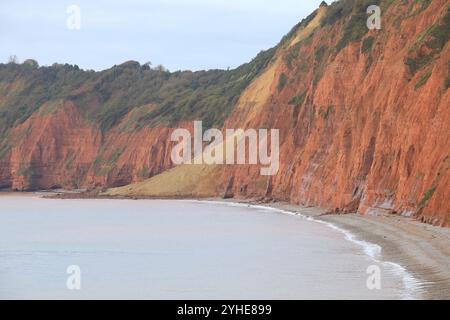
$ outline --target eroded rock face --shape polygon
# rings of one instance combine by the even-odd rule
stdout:
[[[56,110],[49,114],[42,112],[42,108],[22,124],[13,130],[10,136],[10,140],[13,144],[8,156],[3,159],[0,167],[2,186],[18,190],[48,189],[57,188],[77,189],[82,188],[99,188],[123,185],[143,180],[159,173],[171,166],[170,157],[170,134],[173,130],[169,128],[147,128],[137,131],[124,132],[116,128],[106,133],[102,133],[96,125],[84,119],[76,107],[70,102],[65,102]]]
[[[383,31],[371,31],[363,39],[373,38],[372,50],[366,52],[360,42],[352,43],[335,55],[324,49],[336,46],[336,37],[329,35],[341,31],[331,28],[317,29],[309,45],[301,45],[297,54],[302,58],[287,64],[295,44],[279,53],[282,58],[277,62],[267,98],[256,103],[258,110],[247,108],[251,101],[241,101],[243,107],[237,109],[226,125],[253,128],[279,128],[282,137],[280,172],[272,178],[271,198],[324,207],[341,212],[358,212],[367,214],[394,213],[416,216],[425,221],[445,225],[450,225],[450,160],[450,97],[444,81],[449,75],[450,51],[447,44],[434,61],[412,75],[404,62],[421,33],[449,13],[446,1],[435,1],[416,19],[406,19],[398,25],[385,23]],[[264,180],[256,168],[245,167],[241,168],[228,168],[225,177],[234,176],[234,195],[242,197],[264,197],[266,192]],[[410,8],[397,5],[388,9],[384,19],[388,21],[406,15]],[[261,90],[268,90],[269,84],[261,84],[251,90],[261,96]],[[298,77],[302,63],[313,67]],[[321,50],[325,60],[317,61],[317,50]],[[280,90],[278,80],[285,77],[285,86]],[[425,74],[428,78],[426,83],[419,85]],[[318,73],[323,74],[319,80],[315,79]],[[253,95],[247,92],[242,97]]]
[[[357,40],[342,44],[344,35],[348,32],[349,20],[341,18],[329,24],[323,22],[334,6],[323,6],[304,23],[300,25],[280,44],[272,61],[243,92],[223,128],[280,128],[280,170],[272,177],[260,176],[260,166],[224,166],[213,170],[222,170],[222,179],[211,179],[211,190],[217,190],[217,195],[285,201],[322,207],[339,212],[359,212],[363,214],[395,213],[416,217],[426,222],[450,226],[450,100],[448,88],[450,53],[447,36],[443,47],[433,42],[432,50],[427,45],[430,28],[444,25],[450,8],[447,0],[437,0],[426,6],[395,1],[384,9],[382,30],[366,32]],[[140,182],[173,167],[170,158],[172,146],[170,135],[173,129],[163,125],[138,128],[128,125],[134,121],[132,111],[116,125],[105,131],[81,114],[80,107],[65,99],[57,109],[44,105],[23,123],[14,128],[7,138],[10,148],[0,159],[0,187],[19,189],[115,187]],[[175,126],[191,128],[191,121],[184,121]],[[189,174],[189,169],[182,168],[183,177]],[[170,175],[172,180],[177,168]]]
[[[10,183],[9,187],[18,190],[26,190],[40,188],[48,188],[65,187],[76,188],[84,178],[101,144],[101,136],[98,130],[88,124],[80,115],[72,103],[64,102],[53,113],[46,113],[43,107],[22,124],[13,129],[10,135],[10,141],[13,145],[6,161],[9,165],[9,172],[4,172],[10,179],[1,177]]]

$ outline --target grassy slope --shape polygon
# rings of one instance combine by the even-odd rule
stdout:
[[[212,197],[225,191],[226,186],[222,185],[221,172],[221,168],[216,166],[184,165],[174,168],[159,175],[151,178],[143,182],[119,188],[113,188],[108,190],[104,195],[119,196],[143,196],[166,197]],[[288,50],[299,42],[305,39],[312,34],[315,29],[320,26],[320,22],[326,12],[326,8],[321,8],[293,29],[288,36],[283,39],[278,47],[272,62],[243,92],[236,107],[237,111],[245,109],[252,102],[257,102],[252,104],[251,113],[250,117],[257,116],[260,108],[270,98],[270,90],[275,80],[275,70],[282,61],[282,56],[281,52]],[[223,141],[228,146],[234,143],[230,141]]]
[[[220,168],[216,166],[198,165],[183,165],[164,172],[163,173],[143,182],[127,186],[107,190],[103,195],[116,196],[143,196],[166,197],[215,197],[220,190],[221,172]]]

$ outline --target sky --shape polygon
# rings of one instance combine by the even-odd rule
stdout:
[[[37,60],[40,65],[51,65],[56,62],[75,64],[84,69],[102,70],[129,60],[134,60],[143,63],[150,61],[154,65],[162,64],[171,71],[182,70],[197,70],[234,68],[252,59],[259,51],[275,46],[292,27],[316,9],[323,0],[122,0],[76,0],[72,1],[50,0],[33,1],[29,0],[12,1],[0,0],[0,62],[6,63],[11,55],[16,55],[20,63],[29,58]]]

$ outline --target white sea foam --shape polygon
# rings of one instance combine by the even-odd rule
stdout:
[[[384,261],[382,258],[382,248],[380,245],[357,239],[356,236],[349,231],[337,226],[330,222],[325,221],[297,212],[276,208],[269,206],[223,201],[197,200],[186,200],[188,201],[224,205],[239,207],[246,207],[271,211],[293,216],[296,216],[306,220],[325,225],[334,230],[343,234],[345,239],[361,247],[363,251],[374,263],[382,265],[393,274],[401,278],[402,280],[404,289],[401,295],[403,299],[408,300],[421,299],[421,290],[426,283],[417,279],[404,267],[397,263],[389,261]]]

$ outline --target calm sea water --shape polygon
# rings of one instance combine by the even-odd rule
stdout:
[[[353,239],[351,235],[329,225],[263,208],[191,201],[121,200],[51,200],[32,195],[0,194],[0,298],[5,299],[243,299],[384,299],[419,298],[421,294],[414,288],[414,280],[399,266],[377,260],[370,245]],[[72,265],[80,266],[81,274],[81,290],[69,290],[66,285],[67,268]],[[381,290],[367,289],[367,268],[374,265],[381,269]]]

